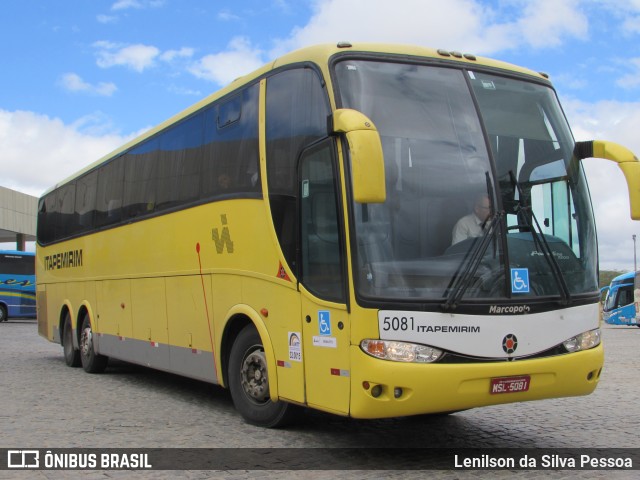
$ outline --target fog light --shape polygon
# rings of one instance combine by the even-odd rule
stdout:
[[[378,398],[382,393],[382,387],[379,385],[375,385],[371,390],[371,394],[374,398]]]
[[[394,398],[398,399],[399,398],[401,397],[403,393],[403,389],[399,387],[395,387],[394,390]]]

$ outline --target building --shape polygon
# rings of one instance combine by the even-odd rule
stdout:
[[[16,248],[14,249],[24,251],[27,242],[36,240],[36,230],[37,210],[38,198],[0,186],[0,243],[11,243],[15,242]]]

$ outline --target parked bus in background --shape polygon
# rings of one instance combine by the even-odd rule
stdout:
[[[300,405],[355,418],[378,418],[461,410],[485,405],[587,394],[596,389],[604,359],[600,340],[595,226],[581,158],[600,157],[618,162],[629,185],[632,218],[640,219],[640,162],[624,147],[601,141],[575,142],[547,76],[505,63],[456,52],[404,46],[339,43],[306,48],[284,56],[242,78],[48,190],[39,201],[37,237],[38,321],[40,335],[62,344],[66,363],[93,373],[106,369],[108,356],[229,387],[235,406],[249,423],[271,427],[287,423]],[[474,236],[451,244],[455,221],[480,208],[488,210]]]
[[[607,324],[618,325],[633,325],[640,326],[637,317],[637,309],[640,299],[636,298],[637,281],[638,281],[636,272],[628,272],[614,278],[609,286],[603,305],[603,319]]]
[[[35,288],[35,254],[30,252],[2,250],[0,254],[0,322],[6,321],[10,318],[36,318]]]

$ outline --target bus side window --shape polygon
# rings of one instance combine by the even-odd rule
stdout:
[[[622,307],[633,303],[634,298],[633,295],[633,287],[631,286],[620,287],[618,294],[618,299],[616,307]]]
[[[261,192],[261,185],[259,181],[258,108],[259,84],[255,84],[243,89],[241,93],[225,99],[205,111],[205,123],[201,182],[202,198],[210,198],[218,196],[244,196]]]
[[[296,273],[296,236],[298,229],[296,225],[297,177],[297,163],[301,152],[307,146],[327,135],[327,118],[330,112],[328,98],[318,73],[313,68],[299,68],[284,71],[267,78],[266,112],[266,135],[267,175],[273,224],[284,256],[291,269]]]
[[[74,181],[61,187],[58,192],[56,208],[57,217],[57,221],[54,227],[54,234],[56,239],[60,239],[68,237],[74,233],[73,229],[75,224],[75,198],[76,182]]]
[[[98,174],[97,169],[79,178],[76,184],[75,213],[77,221],[74,233],[79,233],[93,229],[94,223],[94,218],[96,206],[96,190]]]
[[[99,171],[98,178],[95,223],[96,227],[112,225],[119,222],[121,218],[124,181],[124,168],[123,157],[121,156],[102,166]]]
[[[202,153],[204,114],[198,113],[170,129],[162,133],[160,137],[160,146],[157,157],[157,178],[155,187],[156,193],[156,210],[166,209],[196,201],[200,195],[200,171],[202,160]]]

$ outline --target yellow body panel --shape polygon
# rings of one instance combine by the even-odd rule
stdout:
[[[209,276],[204,277],[191,275],[165,278],[166,296],[166,319],[165,323],[168,337],[168,343],[185,348],[207,351],[211,352],[213,350],[209,332],[209,326],[212,320],[208,312],[204,296],[206,291],[208,301],[211,305],[211,280]]]
[[[351,352],[352,372],[352,391],[351,416],[358,418],[378,418],[462,410],[482,406],[504,403],[535,400],[564,396],[587,395],[596,388],[604,360],[603,346],[569,355],[511,362],[437,365],[402,364],[380,360],[367,355],[357,346],[353,346]],[[489,393],[491,378],[527,375],[531,377],[529,390],[525,392],[494,394]],[[382,394],[376,398],[370,393],[374,385],[382,386]],[[398,398],[394,397],[394,388],[402,388],[402,395]],[[369,389],[363,388],[363,382],[369,382]]]

